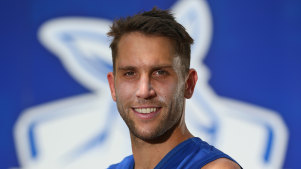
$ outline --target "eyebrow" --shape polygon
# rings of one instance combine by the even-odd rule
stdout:
[[[119,66],[121,67],[116,68],[121,71],[130,70],[135,70],[138,68],[134,66]],[[174,66],[170,65],[154,65],[156,66],[152,66],[151,69],[153,70],[165,68],[171,68]]]
[[[173,68],[173,66],[171,65],[155,65],[157,66],[153,66],[152,69],[156,69],[169,68]]]
[[[133,66],[121,66],[123,67],[118,67],[118,70],[122,71],[129,70],[134,70],[137,68]]]

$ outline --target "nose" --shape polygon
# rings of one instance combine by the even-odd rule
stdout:
[[[145,75],[143,76],[141,76],[139,81],[138,83],[138,87],[136,92],[136,96],[139,98],[146,99],[150,99],[156,96],[155,90],[153,88],[151,84],[151,80],[149,76]]]

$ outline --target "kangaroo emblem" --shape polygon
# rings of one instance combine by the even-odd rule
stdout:
[[[21,168],[28,169],[68,169],[97,168],[106,167],[113,163],[119,162],[125,156],[131,154],[130,141],[127,127],[119,116],[115,103],[111,99],[106,77],[107,72],[112,71],[111,54],[109,47],[110,39],[106,36],[111,22],[100,18],[69,17],[65,18],[56,18],[45,23],[41,26],[38,36],[41,43],[50,51],[59,58],[70,75],[86,88],[90,89],[91,93],[84,94],[47,103],[27,109],[22,113],[15,126],[15,140],[18,157]],[[195,93],[191,100],[187,100],[186,113],[187,125],[191,132],[229,154],[245,168],[268,169],[281,169],[285,157],[288,134],[286,126],[276,112],[260,107],[239,101],[226,98],[217,95],[208,83],[209,77],[209,71],[202,61],[210,45],[212,30],[211,16],[208,5],[205,0],[180,0],[172,7],[177,19],[188,31],[195,41],[192,47],[191,66],[197,70],[199,75],[199,80],[196,86]]]

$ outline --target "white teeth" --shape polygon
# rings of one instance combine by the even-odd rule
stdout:
[[[156,108],[137,108],[134,110],[140,113],[146,114],[149,113],[157,111],[156,110]]]

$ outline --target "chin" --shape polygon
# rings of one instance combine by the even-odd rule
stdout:
[[[130,130],[132,135],[137,138],[144,141],[152,143],[158,143],[163,142],[169,138],[171,134],[174,130],[174,127],[169,128],[171,129],[162,128],[158,128],[153,130],[147,129],[149,130],[145,130],[137,131],[137,129],[131,130]]]

